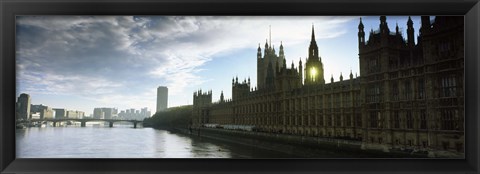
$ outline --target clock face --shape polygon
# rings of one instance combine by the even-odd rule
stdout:
[[[313,81],[317,75],[317,71],[316,68],[311,68],[310,71],[310,75],[312,79]]]

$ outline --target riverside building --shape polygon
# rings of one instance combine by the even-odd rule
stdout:
[[[341,74],[340,81],[334,82],[332,77],[329,84],[325,80],[322,60],[315,39],[314,27],[312,27],[311,40],[306,62],[299,61],[299,67],[288,66],[285,60],[283,45],[281,45],[278,53],[266,42],[263,52],[259,45],[257,53],[257,87],[252,87],[247,79],[239,82],[237,77],[232,80],[232,98],[226,101],[221,93],[220,101],[212,103],[212,91],[204,92],[200,90],[193,93],[192,127],[197,127],[208,124],[255,126],[255,131],[361,141],[363,149],[376,149],[385,151],[398,150],[424,151],[434,156],[464,156],[464,20],[462,16],[438,16],[432,21],[429,16],[422,16],[420,33],[415,35],[411,18],[407,22],[407,33],[406,40],[397,27],[392,31],[388,28],[386,17],[381,15],[379,29],[375,31],[371,30],[367,39],[361,18],[358,27],[358,39],[360,76],[355,76],[350,72],[348,81]],[[417,36],[417,41],[413,40]]]

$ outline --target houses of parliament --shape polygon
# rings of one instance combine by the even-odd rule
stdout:
[[[433,21],[427,16],[421,16],[421,27],[418,34],[414,33],[413,22],[410,17],[407,22],[406,39],[397,26],[393,31],[388,28],[386,16],[381,16],[379,20],[379,29],[375,31],[371,30],[367,39],[361,17],[358,26],[358,43],[360,75],[355,77],[350,71],[348,80],[340,76],[340,81],[334,82],[332,77],[329,84],[324,79],[324,65],[317,46],[313,25],[306,62],[299,61],[298,67],[286,63],[283,46],[280,45],[278,54],[267,42],[263,50],[259,45],[257,55],[257,87],[252,87],[249,80],[240,81],[236,78],[232,79],[232,99],[225,100],[222,92],[219,102],[212,103],[212,92],[195,91],[193,95],[193,104],[192,123],[194,127],[206,124],[237,125],[250,125],[255,127],[256,131],[316,137],[356,140],[361,142],[363,149],[376,149],[386,151],[394,149],[411,149],[449,153],[464,154],[464,16],[436,16]]]

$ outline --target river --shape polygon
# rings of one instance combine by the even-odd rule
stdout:
[[[163,130],[158,130],[151,128],[132,128],[132,125],[116,125],[112,128],[105,126],[88,126],[86,127],[73,126],[63,127],[35,127],[16,130],[16,152],[17,158],[287,158],[291,156],[282,153],[233,144],[180,134],[173,133]]]

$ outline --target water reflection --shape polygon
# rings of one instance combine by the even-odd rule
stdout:
[[[246,147],[189,136],[176,134],[166,131],[149,128],[140,128],[134,129],[129,125],[115,125],[115,128],[101,127],[58,127],[36,128],[18,129],[16,132],[17,154],[17,158],[244,158],[267,157],[287,157],[283,154],[275,152],[263,151],[250,147]]]

